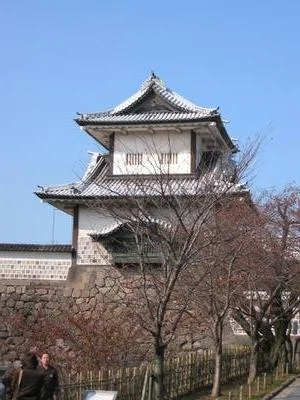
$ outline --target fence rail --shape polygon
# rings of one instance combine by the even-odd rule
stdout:
[[[133,367],[95,371],[83,371],[78,373],[68,374],[62,374],[62,393],[61,400],[82,400],[85,390],[109,390],[118,392],[118,400],[140,400],[143,393],[144,399],[151,400],[152,396],[152,365],[145,365],[138,367]],[[193,353],[166,361],[165,366],[165,374],[164,379],[165,391],[168,395],[168,399],[175,399],[185,394],[195,392],[207,387],[213,383],[214,367],[214,357],[212,352],[207,351],[201,354]],[[224,350],[222,366],[222,385],[230,381],[230,380],[244,376],[248,373],[250,352],[248,348]]]

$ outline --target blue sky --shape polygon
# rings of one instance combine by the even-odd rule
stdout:
[[[99,146],[75,125],[76,112],[95,112],[107,109],[119,103],[137,90],[152,70],[172,89],[199,105],[210,107],[219,106],[223,118],[231,122],[226,127],[231,136],[238,139],[241,146],[259,133],[265,137],[257,158],[251,186],[254,192],[272,187],[280,188],[289,183],[300,184],[300,134],[298,124],[300,85],[300,2],[296,0],[281,1],[277,0],[217,0],[213,1],[191,0],[184,1],[164,0],[147,2],[140,0],[80,0],[43,0],[13,1],[3,0],[0,5],[0,59],[1,173],[0,243],[71,243],[71,220],[59,211],[54,212],[50,206],[42,203],[33,193],[39,185],[63,184],[77,181],[83,173],[88,159],[88,151],[99,151]]]

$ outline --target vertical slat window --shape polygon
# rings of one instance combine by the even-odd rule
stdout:
[[[161,153],[158,155],[159,163],[162,164],[177,164],[178,162],[178,154],[176,153]]]
[[[141,165],[143,161],[143,154],[141,153],[127,153],[126,156],[126,165]]]

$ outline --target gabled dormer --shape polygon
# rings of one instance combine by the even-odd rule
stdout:
[[[191,174],[200,173],[204,169],[215,165],[219,160],[227,159],[237,150],[227,133],[217,108],[206,108],[198,106],[166,87],[162,80],[152,73],[137,92],[119,105],[108,111],[90,114],[80,114],[76,121],[83,129],[109,151],[110,174],[118,176],[123,175],[183,174]]]

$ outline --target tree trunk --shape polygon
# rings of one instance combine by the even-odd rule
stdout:
[[[218,321],[216,324],[215,329],[215,357],[214,374],[213,385],[211,393],[211,397],[217,398],[220,394],[221,385],[221,381],[222,353],[222,341],[223,329],[222,322]]]
[[[292,339],[293,351],[293,355],[292,360],[293,370],[296,364],[297,366],[299,362],[299,356],[297,350],[298,350],[299,338],[300,337],[295,337]]]
[[[293,344],[291,339],[290,336],[287,336],[286,339],[286,364],[288,372],[291,373],[293,370],[293,355],[294,357],[293,350]]]
[[[278,364],[281,359],[284,363],[285,356],[286,358],[285,352],[286,330],[284,325],[281,329],[276,329],[275,327],[275,341],[273,346],[271,350],[271,361],[272,369],[275,369],[278,365]]]
[[[222,352],[218,352],[217,354],[216,352],[215,359],[214,374],[213,385],[211,393],[211,397],[217,398],[220,394],[220,390],[221,386],[220,381],[221,383],[221,376],[222,356]]]
[[[253,383],[257,375],[258,369],[258,360],[259,346],[258,341],[257,339],[253,339],[252,342],[250,358],[249,372],[248,379],[248,384],[249,384]]]
[[[155,358],[153,379],[154,383],[154,387],[155,399],[159,400],[163,399],[164,393],[164,360],[165,346],[160,344],[156,344],[155,349]]]

